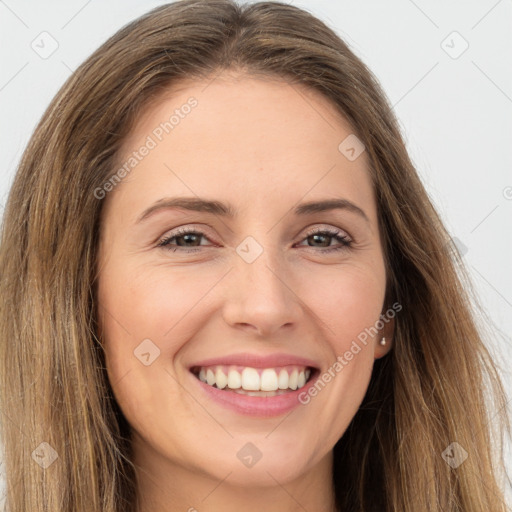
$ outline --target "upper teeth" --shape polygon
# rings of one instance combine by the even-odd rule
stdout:
[[[212,366],[210,367],[201,367],[198,375],[200,380],[211,386],[215,386],[220,389],[228,388],[231,389],[242,389],[248,391],[271,391],[291,389],[295,390],[304,386],[311,373],[310,369],[303,367],[291,367],[275,368],[257,369],[249,367],[225,366]]]

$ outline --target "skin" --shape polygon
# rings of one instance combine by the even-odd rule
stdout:
[[[334,510],[332,484],[332,449],[357,411],[366,392],[375,359],[384,356],[392,346],[393,321],[387,323],[309,403],[279,417],[250,417],[227,409],[208,399],[192,379],[188,366],[202,359],[243,352],[262,355],[283,352],[315,360],[325,372],[364,330],[375,324],[384,310],[386,273],[378,228],[376,202],[367,168],[366,152],[351,162],[338,149],[338,144],[354,131],[325,98],[306,88],[275,79],[225,72],[212,81],[181,81],[143,113],[123,147],[121,162],[141,147],[155,128],[193,95],[199,102],[104,199],[99,256],[98,293],[100,332],[106,354],[108,374],[115,396],[133,431],[134,461],[138,468],[140,511],[257,511]],[[234,219],[180,209],[164,209],[137,224],[140,214],[160,199],[173,196],[201,197],[230,203],[240,211]],[[300,202],[335,198],[347,198],[365,211],[369,221],[348,210],[335,210],[298,217],[291,211]],[[205,234],[193,240],[173,239],[173,248],[200,248],[199,253],[174,252],[157,244],[183,226]],[[333,236],[316,239],[309,234],[316,227],[340,231],[354,241],[351,247],[326,254],[326,249],[341,246]],[[249,265],[235,250],[248,235],[261,245],[263,253]],[[133,352],[147,338],[161,351],[158,357],[146,367]],[[249,441],[263,454],[252,468],[245,467],[236,454]],[[388,342],[383,348],[378,342],[384,334]]]

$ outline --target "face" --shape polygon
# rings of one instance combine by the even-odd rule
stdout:
[[[225,73],[211,82],[185,81],[144,112],[123,148],[119,166],[129,170],[103,200],[97,297],[101,339],[106,353],[108,374],[115,396],[133,431],[134,454],[140,465],[209,477],[245,485],[285,483],[328,467],[334,443],[341,437],[364,398],[375,359],[383,356],[391,345],[381,346],[378,340],[389,331],[366,335],[383,314],[386,274],[378,228],[377,209],[364,150],[357,158],[340,143],[354,132],[326,99],[311,90],[281,81]],[[305,207],[311,203],[342,200],[337,208]],[[195,210],[202,200],[215,202]]]

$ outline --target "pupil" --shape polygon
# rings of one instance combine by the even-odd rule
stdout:
[[[186,243],[187,241],[191,241],[190,239],[191,237],[193,242],[193,238],[196,237],[197,239],[197,235],[193,234],[185,234],[187,235],[182,235],[180,238],[184,239],[185,242],[185,244],[182,245],[189,245],[187,244]]]
[[[314,236],[313,234],[313,238],[315,239],[320,238],[325,238],[323,239],[328,238],[324,235],[315,234]],[[323,244],[324,246],[326,245],[324,244]]]

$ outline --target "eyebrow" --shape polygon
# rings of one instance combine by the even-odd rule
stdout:
[[[144,211],[139,217],[136,223],[142,222],[154,214],[160,211],[175,208],[198,212],[204,212],[231,219],[236,217],[238,211],[231,204],[222,202],[215,200],[208,200],[200,198],[186,197],[177,197],[173,198],[162,198]],[[295,208],[294,214],[298,216],[304,216],[338,209],[345,210],[355,213],[369,223],[369,219],[365,212],[359,206],[346,199],[341,198],[337,199],[330,199],[306,202],[301,204]]]

